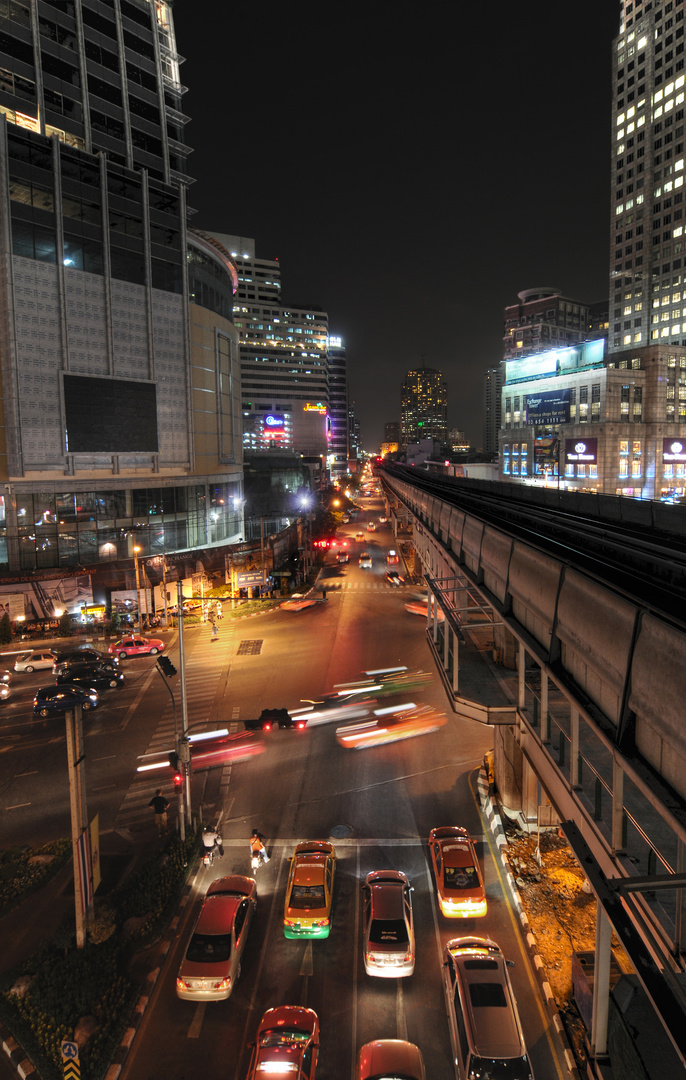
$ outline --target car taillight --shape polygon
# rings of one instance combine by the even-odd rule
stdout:
[[[298,721],[297,726],[298,730],[302,730],[305,729],[306,725],[306,721]]]
[[[411,952],[407,952],[404,956],[403,958],[403,962],[410,962],[412,959],[412,954]]]
[[[226,977],[219,982],[215,984],[215,989],[220,990],[229,989],[231,982],[231,977]]]
[[[177,988],[183,990],[189,990],[189,984],[182,978],[178,977],[176,981]]]
[[[263,726],[263,730],[268,731],[272,730],[271,729],[271,724],[269,723],[265,723]]]
[[[312,920],[312,926],[321,927],[329,925],[329,918],[323,919],[316,919]]]

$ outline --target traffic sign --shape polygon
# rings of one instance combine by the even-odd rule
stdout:
[[[61,1044],[61,1052],[63,1061],[79,1061],[79,1047],[77,1043],[72,1041],[64,1040]]]
[[[65,1040],[61,1044],[61,1050],[63,1069],[63,1080],[80,1080],[79,1046],[76,1042]]]

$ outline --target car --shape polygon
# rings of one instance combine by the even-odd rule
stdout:
[[[96,690],[101,690],[109,688],[113,688],[124,685],[125,679],[124,673],[120,670],[94,664],[87,664],[77,665],[73,664],[68,666],[68,670],[56,675],[56,685],[73,685],[79,687],[91,687]]]
[[[400,575],[398,571],[390,570],[386,572],[385,576],[387,580],[391,585],[399,587],[404,580]]]
[[[259,719],[245,719],[244,724],[246,730],[259,730],[270,731],[276,728],[283,729],[304,730],[306,726],[306,720],[302,718],[293,719],[286,708],[268,708],[262,710]]]
[[[90,647],[84,647],[68,652],[59,654],[53,666],[53,674],[63,674],[71,664],[83,664],[88,663],[115,668],[119,668],[119,662],[117,658],[106,653]]]
[[[314,606],[321,602],[315,595],[303,596],[299,594],[294,594],[291,598],[281,603],[278,608],[291,611],[301,611]]]
[[[346,514],[342,516],[342,523],[345,524],[349,524],[350,522],[350,516]]]
[[[384,709],[374,710],[374,718],[361,720],[336,730],[336,738],[340,746],[349,749],[362,749],[383,745],[434,732],[447,723],[447,717],[430,706],[417,706],[409,702],[407,706],[394,707],[390,710]]]
[[[405,610],[412,614],[415,614],[427,618],[429,609],[427,599],[414,599],[405,603]],[[436,603],[436,608],[437,618],[439,622],[444,620],[445,616],[443,611]]]
[[[161,639],[147,638],[138,635],[134,635],[123,638],[109,646],[109,653],[123,659],[130,656],[152,655],[156,655],[164,650],[166,644]]]
[[[14,664],[14,671],[20,673],[30,673],[40,670],[51,670],[57,659],[57,655],[54,651],[48,650],[31,650],[29,651],[21,652],[17,657]]]
[[[315,1080],[319,1048],[320,1029],[317,1014],[311,1009],[300,1006],[283,1005],[267,1010],[261,1019],[252,1049],[246,1080],[266,1080],[285,1075],[295,1080]]]
[[[387,524],[389,519],[385,516],[380,516],[379,519],[379,524]]]
[[[358,564],[360,568],[368,569],[372,569],[372,558],[370,552],[362,552],[358,559]]]
[[[33,699],[33,713],[45,719],[54,714],[60,714],[72,709],[79,703],[84,711],[95,709],[99,703],[98,692],[90,688],[80,687],[69,685],[59,685],[40,688]]]
[[[386,561],[388,565],[395,565],[399,564],[399,557],[397,551],[394,549],[390,549],[386,557]]]
[[[284,905],[284,936],[288,939],[311,938],[328,938],[331,927],[331,913],[336,860],[333,844],[317,841],[305,841],[297,845],[291,858]]]
[[[433,828],[429,835],[428,844],[436,885],[438,903],[442,914],[449,918],[465,918],[486,916],[487,902],[482,873],[473,843],[466,828],[454,826]]]
[[[346,551],[338,551],[336,558],[338,564],[347,564],[349,561],[349,553]]]
[[[367,531],[372,532],[376,531],[376,524],[373,522],[369,522],[367,526]]]
[[[475,1077],[506,1077],[510,1080],[533,1080],[533,1073],[507,968],[511,963],[506,961],[499,946],[491,938],[454,938],[444,947],[443,972],[444,990],[456,1077],[460,1080],[471,1080]]]
[[[364,533],[360,531],[358,531],[355,536],[355,540],[359,542],[364,542],[365,538]]]
[[[240,975],[242,957],[257,904],[255,879],[239,875],[231,875],[214,880],[208,888],[179,969],[176,981],[176,991],[179,998],[192,1001],[214,1001],[227,999],[231,994]]]
[[[363,929],[363,952],[365,970],[368,975],[386,978],[406,977],[413,975],[415,964],[415,944],[411,892],[411,887],[405,873],[393,870],[368,872],[363,887],[364,916]]]
[[[384,1039],[371,1042],[362,1046],[359,1052],[355,1076],[355,1080],[389,1080],[400,1077],[404,1080],[426,1080],[425,1066],[421,1052],[417,1046],[404,1040],[396,1039]]]
[[[14,673],[9,670],[5,669],[0,671],[0,684],[9,686],[14,680]]]

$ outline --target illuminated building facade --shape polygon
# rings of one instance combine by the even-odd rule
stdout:
[[[503,359],[507,360],[572,344],[585,340],[589,337],[589,305],[564,296],[558,289],[538,287],[518,292],[518,303],[505,307],[504,314]]]
[[[423,367],[418,369],[408,371],[401,389],[401,445],[404,450],[408,445],[432,438],[443,446],[447,444],[447,385],[440,371],[433,368]]]
[[[225,250],[200,234],[189,236],[186,205],[187,173],[181,86],[170,5],[160,0],[81,1],[15,0],[0,7],[0,246],[3,270],[0,276],[0,411],[4,432],[0,456],[0,567],[12,572],[93,563],[132,556],[135,544],[141,556],[225,542],[241,531],[240,372],[232,310],[238,270]]]
[[[328,451],[329,472],[332,480],[340,479],[348,473],[349,442],[348,435],[348,388],[346,354],[344,344],[340,337],[329,336],[328,346],[329,378],[329,399],[330,437]]]
[[[258,427],[260,416],[269,412],[284,413],[292,410],[295,416],[309,403],[321,403],[327,408],[329,400],[328,319],[324,311],[294,306],[284,306],[281,297],[281,275],[279,261],[256,258],[254,239],[215,232],[214,236],[230,253],[238,268],[238,286],[234,304],[234,323],[239,332],[244,429],[251,434],[254,428],[249,415],[256,412]],[[329,451],[325,433],[317,453],[326,456]],[[246,433],[246,447],[253,436]]]

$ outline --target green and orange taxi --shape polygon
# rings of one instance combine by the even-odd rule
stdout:
[[[482,874],[473,843],[466,829],[456,826],[436,827],[429,834],[428,845],[435,879],[439,908],[444,916],[450,918],[465,918],[486,916],[487,903]]]
[[[290,861],[290,870],[287,884],[284,911],[284,934],[287,939],[312,938],[328,938],[331,927],[331,912],[336,860],[334,846],[328,842],[306,841],[297,845]]]

